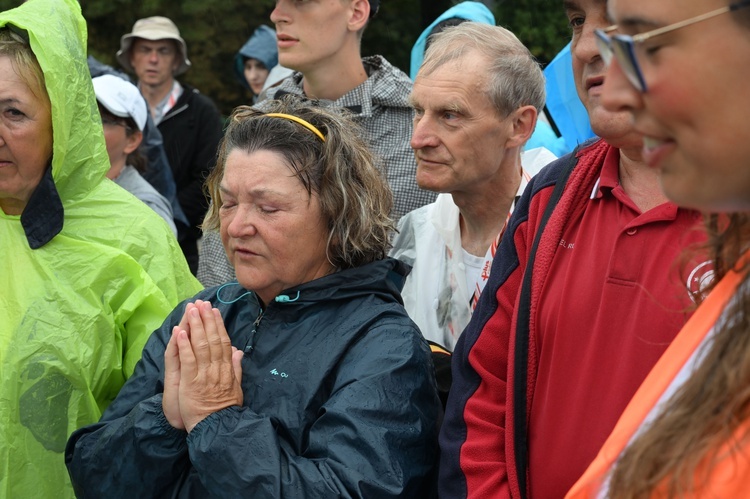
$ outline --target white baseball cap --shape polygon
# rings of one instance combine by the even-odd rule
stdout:
[[[131,83],[119,77],[110,74],[106,74],[92,79],[96,97],[98,102],[111,113],[116,116],[124,118],[132,118],[138,127],[140,131],[143,131],[147,120],[147,106],[145,101],[137,87]]]

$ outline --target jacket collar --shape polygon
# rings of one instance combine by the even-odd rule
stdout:
[[[39,249],[60,233],[63,227],[64,215],[63,205],[53,179],[50,166],[48,167],[39,184],[33,192],[20,218],[28,242],[31,249]]]

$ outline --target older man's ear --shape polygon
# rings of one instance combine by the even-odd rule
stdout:
[[[509,135],[506,147],[510,148],[522,146],[528,141],[534,131],[536,125],[538,113],[534,106],[523,106],[515,110],[508,118],[511,122],[513,129],[511,134]]]

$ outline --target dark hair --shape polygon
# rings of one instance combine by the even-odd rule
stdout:
[[[272,151],[282,156],[289,168],[305,187],[308,193],[316,193],[329,231],[327,253],[330,262],[338,269],[357,267],[385,257],[390,246],[389,233],[395,227],[389,215],[393,202],[391,191],[356,123],[339,111],[329,110],[306,103],[290,94],[279,100],[264,102],[264,109],[269,113],[281,113],[298,117],[312,125],[325,137],[325,142],[308,128],[292,120],[267,116],[265,112],[246,106],[237,107],[232,114],[221,145],[216,166],[207,179],[206,187],[212,202],[203,224],[204,230],[216,230],[220,224],[219,210],[222,204],[220,184],[224,174],[226,161],[231,152],[238,149],[248,153],[259,151]]]
[[[118,117],[110,112],[99,103],[97,103],[102,119],[117,123],[124,128],[128,137],[139,131],[138,127],[134,120],[130,117]],[[147,170],[147,157],[143,154],[141,145],[140,145],[126,157],[126,164],[133,166],[138,172],[144,174]]]

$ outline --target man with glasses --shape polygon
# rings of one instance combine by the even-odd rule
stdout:
[[[637,388],[689,316],[692,304],[690,291],[698,294],[710,271],[700,258],[675,264],[685,247],[701,242],[703,235],[691,229],[700,222],[700,215],[668,202],[660,190],[657,174],[642,161],[642,138],[634,132],[628,114],[605,111],[601,101],[605,64],[597,49],[595,30],[609,27],[604,0],[565,0],[564,5],[572,32],[573,72],[578,93],[589,114],[592,128],[601,139],[580,146],[577,151],[553,163],[532,179],[513,214],[494,261],[489,280],[470,323],[460,337],[453,356],[453,383],[440,436],[441,452],[440,497],[529,497],[546,498],[563,497],[594,457]]]
[[[172,170],[176,186],[178,199],[188,221],[188,226],[178,222],[179,241],[192,272],[196,274],[198,265],[198,253],[197,242],[201,235],[200,225],[207,209],[207,201],[202,190],[202,183],[214,165],[217,149],[222,136],[222,122],[220,114],[213,102],[197,90],[177,81],[176,77],[188,70],[191,64],[187,56],[187,48],[176,25],[167,17],[155,16],[136,21],[131,32],[122,37],[117,59],[125,69],[136,74],[138,78],[138,87],[149,105],[153,119],[162,134],[165,151]]]

